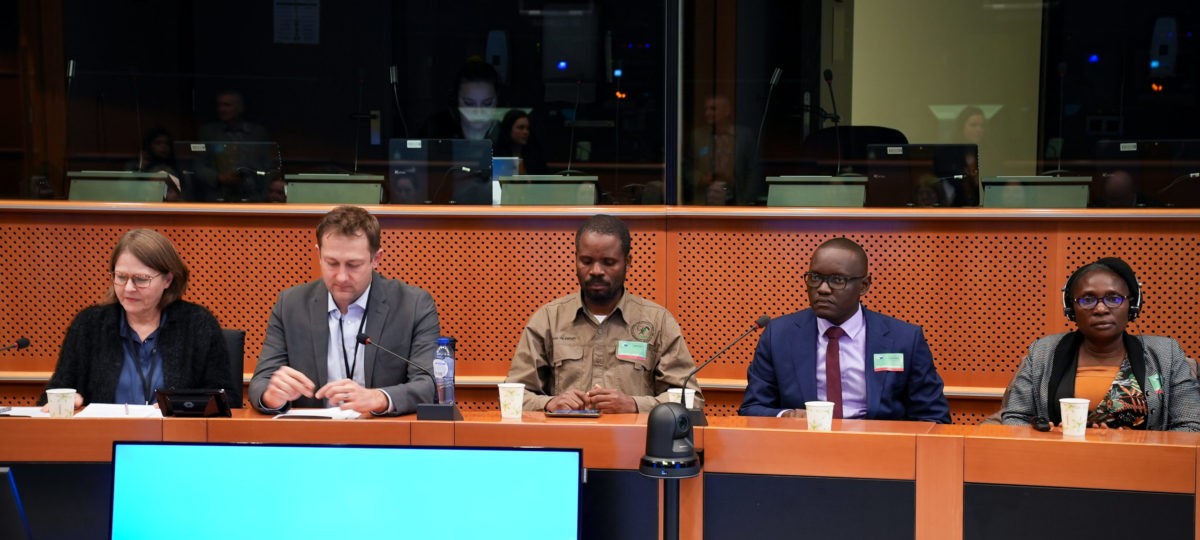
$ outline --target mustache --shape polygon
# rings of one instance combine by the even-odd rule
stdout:
[[[586,285],[597,284],[609,284],[610,282],[603,278],[591,278],[585,282]]]

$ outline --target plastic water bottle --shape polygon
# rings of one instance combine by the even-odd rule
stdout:
[[[451,403],[455,401],[454,366],[454,358],[451,346],[451,338],[440,337],[437,342],[433,363],[436,388],[439,403]]]

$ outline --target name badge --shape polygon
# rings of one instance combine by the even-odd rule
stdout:
[[[648,345],[644,342],[628,341],[618,341],[617,357],[624,360],[638,361],[645,362],[646,358]]]
[[[898,372],[904,370],[904,360],[903,353],[883,353],[873,355],[874,365],[874,371],[894,371]]]
[[[1161,377],[1157,374],[1149,376],[1148,381],[1149,385],[1154,393],[1162,393],[1162,388]]]

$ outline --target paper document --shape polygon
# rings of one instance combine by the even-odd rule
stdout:
[[[40,407],[11,407],[9,411],[4,412],[3,416],[17,417],[21,416],[34,417],[40,417],[47,418],[51,415],[47,412],[42,412]]]
[[[161,411],[152,405],[134,405],[99,403],[92,403],[73,416],[79,418],[162,418]]]
[[[338,407],[333,407],[324,409],[292,409],[287,412],[275,416],[274,418],[324,418],[342,420],[359,418],[361,414],[353,410],[343,410]]]

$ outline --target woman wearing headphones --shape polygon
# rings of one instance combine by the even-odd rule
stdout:
[[[1129,265],[1119,258],[1104,258],[1075,270],[1066,283],[1063,300],[1065,315],[1079,326],[1077,331],[1048,336],[1034,341],[1009,386],[1002,414],[1003,424],[1034,425],[1042,429],[1061,423],[1060,398],[1076,397],[1089,399],[1088,426],[1100,427],[1160,430],[1200,431],[1200,387],[1179,344],[1171,338],[1156,336],[1134,336],[1126,333],[1126,326],[1137,317],[1142,305],[1140,285]]]

